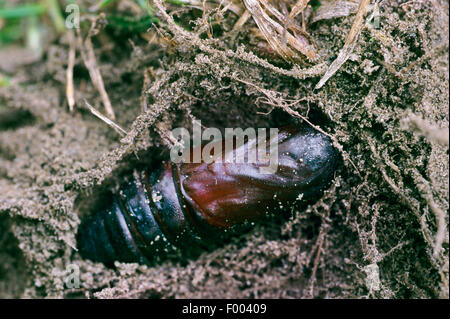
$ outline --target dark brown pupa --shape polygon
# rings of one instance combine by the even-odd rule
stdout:
[[[114,261],[148,263],[165,257],[174,249],[192,249],[196,247],[206,247],[211,243],[219,241],[227,233],[245,223],[258,220],[277,207],[280,202],[287,202],[301,196],[305,198],[316,196],[331,181],[338,159],[338,153],[327,136],[307,126],[294,127],[290,126],[279,129],[278,136],[278,167],[274,174],[261,174],[259,169],[263,164],[259,162],[253,163],[227,163],[222,162],[180,163],[163,162],[159,170],[141,172],[139,176],[121,185],[119,193],[114,195],[108,208],[98,212],[82,222],[77,236],[79,251],[83,257],[113,266]]]

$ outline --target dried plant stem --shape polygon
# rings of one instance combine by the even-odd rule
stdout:
[[[108,125],[114,129],[117,133],[123,137],[124,136],[128,133],[121,127],[116,123],[101,113],[97,110],[85,100],[85,103],[87,107],[91,112],[94,115],[103,121]]]
[[[312,60],[316,57],[316,51],[303,36],[299,35],[294,36],[284,27],[280,23],[286,23],[286,17],[265,0],[243,0],[244,3],[247,9],[251,14],[255,22],[268,43],[282,58],[288,61],[300,60],[300,56],[296,53],[298,52]],[[270,17],[266,10],[281,22],[279,23]],[[260,5],[264,5],[265,9]],[[291,47],[287,46],[288,43]]]
[[[399,73],[403,75],[406,75],[410,70],[419,65],[425,61],[431,58],[435,58],[440,54],[447,51],[448,52],[449,43],[447,42],[446,42],[432,49],[421,57],[407,66],[400,70]]]
[[[147,111],[148,107],[147,98],[145,94],[145,92],[150,83],[149,69],[148,69],[144,71],[144,78],[140,100],[141,108],[141,112],[143,112]]]
[[[203,52],[217,57],[240,60],[250,64],[256,64],[273,72],[298,79],[304,79],[310,77],[321,75],[325,72],[325,63],[320,63],[308,68],[303,69],[296,65],[290,70],[280,68],[273,65],[266,60],[258,57],[252,54],[239,49],[236,51],[228,50],[222,51],[211,46],[205,41],[199,38],[197,34],[187,31],[176,24],[172,16],[168,14],[164,6],[160,0],[154,0],[154,5],[160,12],[163,17],[167,22],[171,29],[178,37],[182,37],[189,40],[191,45],[196,47]]]
[[[83,41],[79,29],[77,29],[77,36],[81,55],[85,65],[89,72],[92,82],[98,91],[100,95],[108,117],[112,120],[116,119],[115,118],[115,114],[113,109],[108,95],[105,89],[103,79],[99,70],[97,64],[93,47],[90,35],[87,36],[84,42]]]
[[[74,34],[72,30],[68,31],[70,45],[69,49],[68,60],[68,64],[66,74],[66,96],[69,107],[70,112],[73,112],[75,103],[74,93],[73,76],[73,70],[75,62],[75,58],[76,54],[75,49],[75,38]]]
[[[361,31],[364,25],[364,16],[367,10],[370,0],[361,0],[356,16],[350,31],[348,35],[345,43],[338,56],[332,63],[324,75],[314,89],[320,89],[339,69],[348,59],[355,46],[357,38]]]
[[[245,10],[234,25],[233,27],[233,31],[239,30],[247,21],[251,16],[250,12],[247,10]]]
[[[234,78],[238,81],[254,88],[261,93],[265,95],[267,99],[266,104],[281,108],[282,109],[292,116],[300,118],[312,127],[323,134],[329,137],[333,140],[336,140],[333,136],[326,132],[318,126],[310,122],[307,118],[291,108],[291,106],[297,104],[300,100],[294,100],[290,105],[285,103],[285,100],[276,96],[276,92],[262,88],[250,82],[238,78]]]
[[[374,138],[368,134],[364,134],[364,137],[367,141],[371,151],[377,163],[379,171],[381,172],[382,176],[394,193],[398,195],[400,202],[410,208],[416,217],[421,226],[421,232],[425,241],[434,249],[428,252],[429,257],[435,267],[442,273],[442,267],[441,269],[442,260],[440,254],[446,231],[445,214],[440,208],[439,209],[432,198],[431,191],[428,186],[426,181],[421,177],[419,172],[415,169],[411,170],[418,186],[425,194],[424,198],[427,202],[436,219],[437,231],[434,237],[432,232],[426,223],[425,215],[423,215],[420,209],[420,204],[415,200],[408,197],[401,183],[397,184],[395,182],[387,173],[383,164],[383,160],[379,154],[376,147]]]
[[[286,28],[290,25],[295,17],[299,14],[303,12],[303,11],[307,6],[310,0],[298,0],[297,2],[291,10],[286,20],[285,25]]]
[[[312,273],[309,282],[309,288],[308,288],[310,297],[313,297],[315,283],[317,280],[316,276],[318,267],[320,262],[320,258],[324,241],[327,234],[327,229],[326,231],[322,224],[318,238],[315,244],[316,248],[316,254],[314,259]]]

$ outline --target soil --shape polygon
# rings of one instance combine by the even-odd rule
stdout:
[[[341,50],[355,18],[354,14],[319,20],[306,26],[317,50],[318,60],[299,63],[283,62],[263,41],[252,37],[250,30],[257,25],[250,19],[238,33],[231,30],[238,17],[232,13],[225,13],[209,38],[201,12],[197,11],[198,21],[181,27],[184,16],[192,16],[190,9],[181,10],[176,24],[163,13],[175,9],[167,4],[156,11],[160,22],[157,33],[153,28],[146,36],[108,27],[107,18],[97,18],[92,40],[97,63],[119,124],[127,133],[123,137],[86,109],[84,99],[105,114],[102,100],[77,49],[74,71],[75,110],[70,113],[66,98],[66,74],[70,37],[68,33],[49,35],[43,55],[36,60],[18,61],[20,55],[0,54],[0,71],[13,79],[8,86],[0,86],[0,297],[13,298],[418,298],[448,298],[448,255],[449,163],[448,144],[449,98],[448,1],[380,1],[380,28],[364,26],[349,58],[321,89],[314,89],[324,72]],[[301,121],[305,117],[332,137],[343,158],[332,185],[318,201],[303,208],[291,207],[289,219],[282,223],[262,222],[224,246],[189,260],[169,260],[152,266],[116,263],[114,270],[82,258],[77,252],[75,237],[80,220],[95,211],[98,200],[134,170],[153,165],[167,154],[169,140],[166,134],[171,128],[190,125],[192,118],[200,119],[205,127],[269,127],[289,121]],[[66,283],[69,265],[79,268],[80,288],[69,288]],[[86,39],[90,21],[85,20],[82,34]],[[211,11],[211,19],[217,19],[218,12]],[[79,1],[88,7],[91,1]]]

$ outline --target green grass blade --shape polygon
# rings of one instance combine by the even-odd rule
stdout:
[[[27,5],[18,6],[10,8],[1,8],[0,11],[0,18],[7,19],[21,18],[29,16],[34,16],[43,14],[46,10],[45,6],[41,4],[25,4]]]

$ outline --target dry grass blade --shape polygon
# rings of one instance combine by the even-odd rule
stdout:
[[[77,29],[77,37],[81,55],[85,65],[89,72],[92,82],[100,94],[101,98],[107,114],[110,119],[115,120],[115,114],[113,109],[108,95],[105,89],[103,79],[99,70],[97,64],[93,47],[90,35],[87,36],[84,42],[83,41],[79,29]]]
[[[242,27],[247,21],[251,16],[250,12],[247,10],[245,10],[234,25],[233,27],[233,31],[235,31],[241,29]]]
[[[367,10],[370,0],[361,0],[354,22],[350,31],[347,37],[346,41],[337,58],[332,63],[327,71],[316,86],[315,89],[320,89],[328,80],[332,76],[337,72],[342,65],[346,62],[354,48],[357,38],[361,31],[363,27],[364,16]]]
[[[69,40],[70,44],[68,58],[68,64],[66,74],[66,94],[67,100],[69,107],[70,112],[73,112],[75,103],[74,93],[73,76],[73,70],[75,62],[75,38],[74,34],[72,30],[69,30],[68,35],[69,33]]]
[[[85,103],[87,107],[91,112],[94,115],[103,121],[108,125],[114,129],[117,133],[123,137],[124,136],[128,133],[127,132],[117,124],[101,113],[97,110],[85,100]]]
[[[357,12],[358,8],[358,3],[349,1],[338,1],[334,2],[331,2],[323,4],[319,7],[316,13],[311,22],[314,23],[321,20],[327,20],[342,17],[349,16],[349,15]]]
[[[211,9],[216,7],[217,3],[219,3],[222,7],[223,5],[224,10],[228,10],[239,16],[243,13],[243,8],[239,1],[233,0],[219,0],[215,1],[193,0],[176,0],[180,3],[187,7],[195,8],[201,10],[202,10],[206,7],[207,9]]]
[[[310,0],[299,0],[294,6],[291,10],[291,11],[286,20],[286,24],[285,22],[286,27],[290,25],[295,17],[301,13],[303,12]]]
[[[293,35],[290,31],[295,30],[298,28],[288,29],[283,26],[287,20],[285,16],[265,0],[243,0],[244,3],[247,9],[251,14],[260,31],[271,47],[284,59],[288,61],[301,61],[302,59],[301,55],[305,56],[312,61],[315,58],[316,54],[315,50],[302,35],[297,34]],[[293,17],[300,12],[301,7],[299,7],[293,12]],[[271,18],[268,13],[272,14],[276,18],[281,22],[278,22]],[[264,8],[260,5],[263,4]]]

